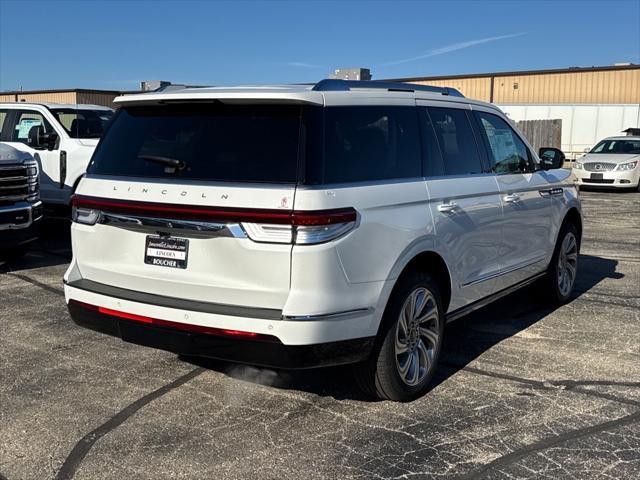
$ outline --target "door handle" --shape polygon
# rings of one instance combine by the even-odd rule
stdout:
[[[503,198],[504,202],[509,203],[515,203],[519,202],[521,198],[519,194],[513,193],[515,194],[509,194],[504,196]]]
[[[439,212],[445,213],[449,213],[453,212],[458,208],[458,204],[453,202],[447,202],[449,203],[445,203],[441,204],[437,207]]]

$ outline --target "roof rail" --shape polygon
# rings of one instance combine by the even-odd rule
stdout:
[[[438,93],[445,95],[460,97],[464,98],[464,95],[456,89],[448,87],[440,87],[425,85],[402,83],[403,82],[371,81],[343,80],[341,79],[323,79],[314,85],[312,90],[317,91],[349,91],[355,89],[381,89],[389,91],[408,92],[423,92]]]

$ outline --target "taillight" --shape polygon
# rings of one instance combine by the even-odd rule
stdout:
[[[100,217],[100,211],[97,210],[84,208],[73,206],[72,209],[72,221],[78,223],[88,225],[94,225]]]
[[[266,223],[241,223],[248,237],[257,242],[280,243],[292,243],[302,245],[307,245],[323,243],[339,238],[356,227],[357,223],[357,212],[352,207],[338,210],[316,211],[293,211],[290,217],[291,221],[289,225],[285,225]]]
[[[233,208],[151,203],[105,199],[74,194],[72,198],[72,220],[80,224],[93,225],[100,221],[102,212],[121,214],[134,218],[139,217],[194,220],[202,222],[221,223],[240,223],[248,238],[256,242],[306,245],[323,243],[339,238],[355,228],[358,222],[358,214],[354,208],[314,211],[297,211]]]

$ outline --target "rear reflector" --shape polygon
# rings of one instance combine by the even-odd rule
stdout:
[[[281,343],[278,338],[270,335],[266,335],[254,332],[250,332],[237,330],[216,328],[170,321],[153,318],[98,306],[71,299],[69,302],[79,307],[108,316],[120,318],[132,321],[161,327],[165,327],[188,332],[235,338],[242,339]]]

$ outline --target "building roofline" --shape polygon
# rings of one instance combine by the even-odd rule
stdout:
[[[87,89],[81,88],[73,88],[69,89],[52,89],[34,90],[0,91],[0,95],[11,95],[34,94],[64,93],[83,93],[106,94],[122,95],[122,94],[127,92],[115,90]]]
[[[502,76],[523,76],[541,74],[557,74],[580,73],[604,71],[635,70],[640,69],[640,65],[636,64],[628,65],[599,66],[585,67],[574,67],[555,69],[512,71],[492,72],[484,73],[466,74],[447,75],[429,76],[411,77],[383,79],[387,81],[407,82],[418,81],[441,80],[449,80],[473,78],[488,78]]]

